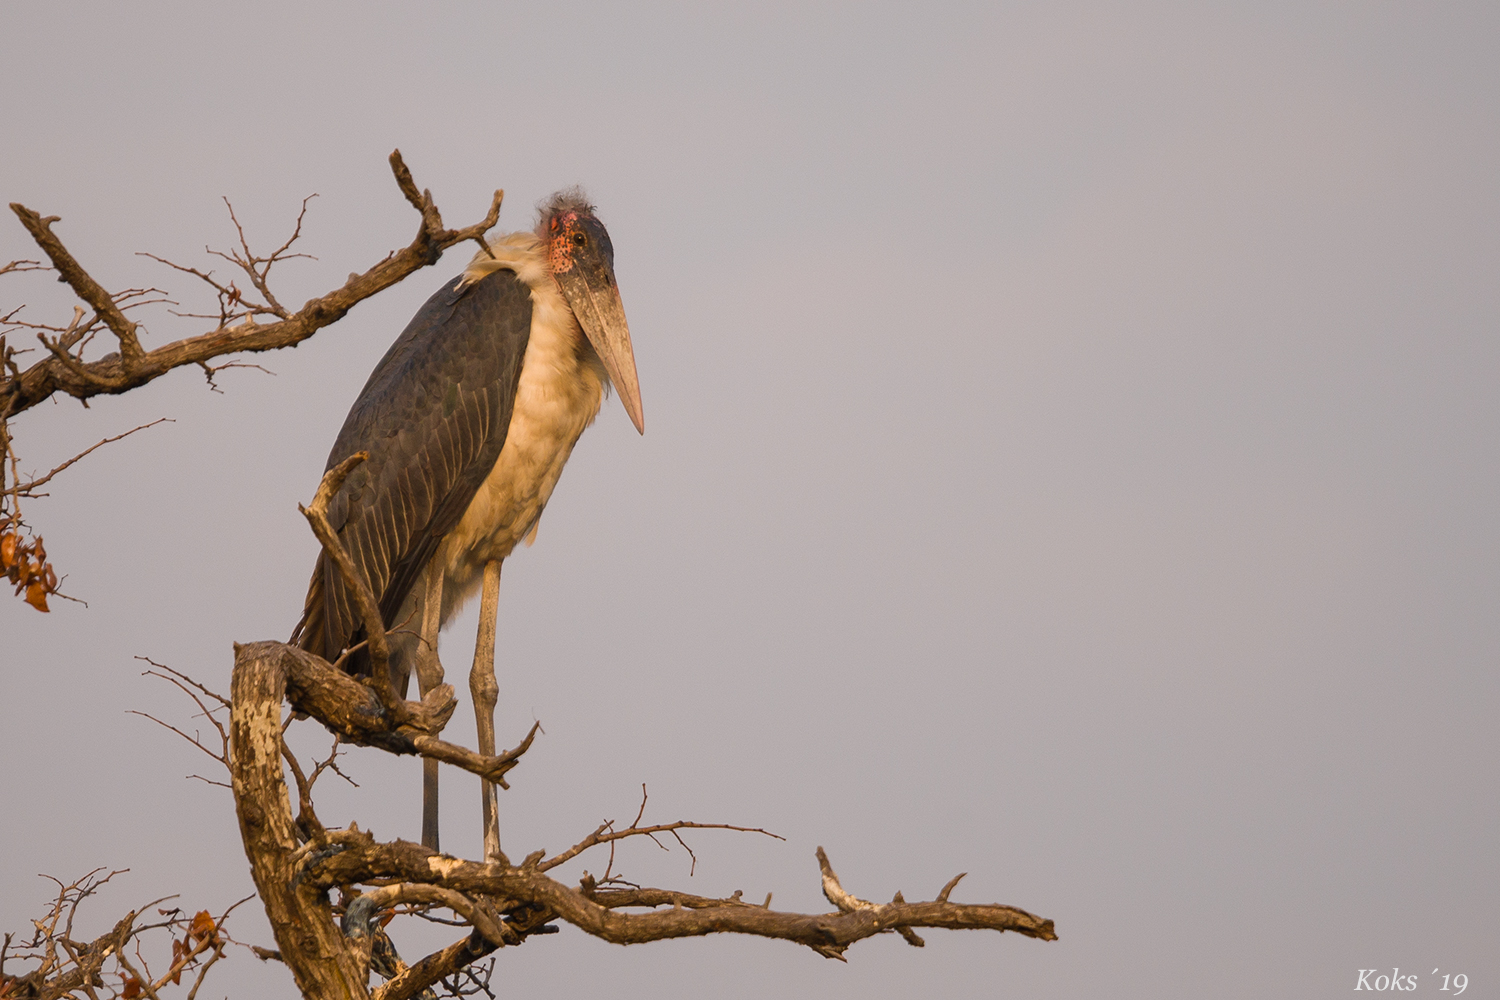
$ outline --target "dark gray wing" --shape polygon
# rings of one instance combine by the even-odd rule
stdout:
[[[455,527],[501,453],[511,417],[533,314],[529,288],[510,270],[499,270],[462,289],[457,278],[431,297],[380,361],[350,411],[328,459],[328,469],[362,449],[371,457],[355,469],[329,506],[329,520],[377,598],[384,623],[388,628],[446,533]],[[304,614],[291,640],[330,661],[364,636],[354,602],[331,560],[321,553],[309,587]],[[368,672],[368,658],[360,656],[349,667],[355,672]]]

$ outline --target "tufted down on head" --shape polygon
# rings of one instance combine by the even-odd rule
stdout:
[[[538,204],[538,220],[536,232],[539,237],[546,239],[552,219],[570,214],[594,216],[597,210],[580,186],[574,185],[557,192]]]

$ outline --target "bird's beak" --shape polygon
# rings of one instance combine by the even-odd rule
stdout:
[[[602,258],[592,254],[580,254],[569,270],[555,274],[555,278],[590,342],[601,359],[624,407],[638,432],[644,433],[643,413],[637,374],[628,326],[612,267]]]

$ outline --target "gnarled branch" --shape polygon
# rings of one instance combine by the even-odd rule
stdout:
[[[113,297],[88,274],[51,230],[51,224],[61,220],[58,216],[44,216],[18,203],[11,203],[11,207],[29,233],[52,262],[53,266],[79,297],[89,304],[116,336],[120,343],[121,367],[127,372],[138,364],[143,354],[137,335],[137,324],[126,318]]]
[[[737,896],[718,900],[657,889],[601,889],[590,878],[579,888],[556,881],[539,865],[543,852],[534,852],[520,866],[464,861],[410,842],[381,843],[360,830],[328,831],[326,847],[299,847],[280,761],[280,713],[283,696],[333,728],[354,719],[375,720],[382,715],[372,692],[312,655],[277,642],[236,646],[232,738],[236,796],[247,853],[277,934],[281,954],[306,992],[314,981],[363,997],[369,952],[356,942],[358,921],[337,933],[326,891],[365,884],[383,886],[356,898],[364,918],[399,900],[447,905],[474,923],[486,944],[511,943],[507,931],[489,918],[491,912],[536,927],[558,918],[602,939],[623,944],[726,932],[789,940],[839,960],[850,944],[879,933],[900,932],[911,942],[918,927],[1007,930],[1050,941],[1056,937],[1052,922],[1011,906],[962,904],[949,901],[870,903],[845,892],[821,848],[817,851],[824,889],[839,910],[825,914],[787,913],[745,903]],[[379,995],[394,1000],[413,995],[419,981],[477,950],[462,941],[422,961],[422,977],[404,969]],[[363,708],[344,706],[335,691],[361,692]],[[658,827],[632,827],[619,835],[639,835],[687,824],[665,824]],[[605,843],[608,836],[601,828],[579,843],[585,847]],[[318,933],[303,941],[288,927],[316,925]],[[396,730],[384,740],[364,740],[387,749]],[[633,907],[661,907],[650,912],[620,912]],[[324,949],[338,945],[340,956],[330,956]]]
[[[734,898],[714,900],[656,889],[608,890],[568,887],[536,869],[458,860],[405,841],[383,844],[363,839],[345,842],[345,850],[314,862],[304,876],[308,883],[326,887],[383,879],[434,883],[470,895],[483,895],[537,908],[605,940],[625,944],[723,932],[742,933],[793,941],[837,959],[851,943],[878,933],[916,927],[1010,931],[1045,940],[1056,939],[1053,922],[1014,907],[997,904],[961,904],[945,901],[877,904],[826,914],[804,914],[775,911]],[[649,913],[615,913],[624,906],[669,906],[673,908]]]
[[[74,291],[99,315],[121,343],[121,353],[73,367],[54,356],[40,360],[16,376],[0,374],[0,410],[13,417],[60,391],[83,400],[104,393],[119,394],[146,384],[178,366],[200,364],[228,354],[274,350],[297,344],[343,317],[356,304],[438,260],[445,249],[468,240],[480,240],[496,224],[504,192],[496,191],[487,215],[477,223],[454,230],[444,228],[429,192],[415,201],[423,221],[413,242],[359,274],[351,274],[343,286],[306,302],[300,309],[273,323],[257,324],[253,315],[237,326],[224,327],[144,352],[139,343],[136,324],[127,319],[117,303],[74,258],[50,227],[59,217],[42,215],[16,202],[11,207]],[[408,187],[415,188],[398,150],[391,155],[393,173],[410,201]]]
[[[422,702],[403,702],[403,721],[398,722],[387,712],[373,689],[313,654],[282,642],[235,644],[236,666],[275,675],[286,700],[297,710],[315,718],[347,743],[377,747],[392,753],[435,758],[500,784],[531,744],[537,729],[535,724],[525,740],[514,749],[490,757],[429,735],[440,729],[457,705],[451,684],[434,688]]]

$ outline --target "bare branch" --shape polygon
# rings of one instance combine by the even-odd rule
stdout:
[[[721,932],[736,932],[796,941],[830,957],[840,957],[844,949],[857,940],[904,926],[1007,930],[1051,941],[1056,935],[1051,922],[1010,906],[937,902],[870,904],[847,911],[816,915],[777,912],[734,899],[714,901],[658,890],[596,890],[593,895],[564,886],[535,868],[515,868],[451,859],[405,841],[382,845],[370,841],[347,845],[346,849],[321,861],[305,878],[310,885],[327,886],[379,878],[436,883],[469,895],[480,894],[540,907],[593,935],[617,943],[633,943]],[[670,904],[673,909],[643,914],[614,913],[621,906]]]
[[[157,676],[170,681],[189,694],[208,715],[209,711],[203,704],[198,695],[208,698],[218,703],[221,708],[229,708],[231,703],[228,699],[198,682],[190,676],[144,656],[136,656],[135,659],[148,663],[155,670],[142,672],[142,676]],[[155,673],[157,670],[166,672],[170,677]],[[187,691],[188,687],[194,689],[197,695]]]
[[[84,269],[72,256],[51,229],[51,224],[61,220],[56,216],[44,217],[18,203],[11,203],[10,207],[52,262],[54,267],[80,298],[89,304],[100,316],[119,340],[123,366],[128,372],[139,362],[143,354],[137,335],[137,325],[126,318],[115,301]]]
[[[216,754],[202,743],[196,736],[189,736],[180,729],[149,714],[136,710],[128,710],[128,714],[134,714],[145,718],[175,733],[200,750],[214,759],[227,766],[227,759]]]
[[[674,832],[684,829],[719,829],[740,832],[757,833],[780,840],[785,838],[760,828],[751,828],[726,824],[701,823],[686,821],[678,821],[671,823],[645,827],[632,826],[624,830],[607,832],[609,824],[603,825],[574,846],[550,859],[537,865],[537,871],[547,871],[570,860],[592,847],[633,836],[650,836],[655,833]]]
[[[637,814],[631,825],[630,829],[635,829],[638,825],[644,813],[648,798],[646,783],[642,782],[642,801]]]
[[[181,735],[227,768],[230,749],[229,734],[224,724],[215,717],[215,712],[226,710],[231,706],[228,700],[185,674],[143,656],[135,657],[151,665],[153,669],[143,672],[142,676],[152,676],[168,681],[189,697],[199,707],[200,715],[213,725],[221,740],[221,751],[216,754],[204,746],[196,737],[190,738],[180,731],[145,713],[134,711],[130,714],[141,715]],[[217,703],[216,707],[210,708],[204,701],[205,697]]]
[[[148,252],[140,252],[138,256],[144,256],[181,272],[195,276],[214,289],[219,305],[218,324],[220,329],[227,327],[235,320],[260,315],[275,314],[270,306],[247,301],[241,292],[232,282],[227,286],[214,279],[212,271],[205,272],[193,267],[182,265]],[[173,311],[175,315],[187,318],[213,319],[211,315]]]
[[[5,491],[26,496],[32,493],[38,488],[47,484],[56,476],[99,448],[118,441],[139,431],[148,429],[164,422],[176,422],[171,418],[164,417],[136,427],[117,435],[105,438],[57,466],[45,475],[30,480],[23,484],[14,484]]]
[[[210,970],[218,961],[224,957],[224,950],[222,946],[214,949],[208,961],[201,966],[187,995],[186,1000],[194,1000]]]
[[[690,877],[695,874],[696,864],[696,855],[689,846],[683,839],[677,829],[675,829],[671,831],[674,837],[677,841],[689,855],[691,860],[690,869]]]
[[[424,195],[417,196],[424,223],[410,245],[392,253],[362,273],[351,274],[342,287],[308,301],[300,309],[273,323],[257,324],[251,315],[238,325],[223,327],[199,336],[176,341],[146,353],[122,344],[121,357],[108,356],[83,366],[87,374],[81,374],[55,356],[41,360],[15,377],[0,378],[0,413],[19,414],[59,391],[84,400],[101,393],[121,393],[148,383],[176,367],[203,362],[229,354],[265,351],[293,346],[344,316],[354,305],[396,283],[420,268],[436,263],[445,249],[469,240],[480,240],[496,224],[503,193],[497,190],[485,218],[474,224],[457,230],[443,229],[437,207],[421,205]],[[49,227],[56,217],[44,217],[20,204],[13,208],[44,249],[59,251],[68,265],[69,283],[118,335],[122,329],[133,338],[135,329],[111,299],[68,254]],[[392,164],[399,185],[410,201],[415,187],[409,171]],[[276,260],[290,257],[278,250]]]
[[[103,392],[111,391],[118,383],[118,379],[108,377],[96,371],[68,352],[60,341],[49,339],[40,331],[37,335],[38,340],[53,355],[54,359],[81,380]]]
[[[201,775],[195,773],[184,776],[189,780],[199,780],[209,785],[228,789],[232,791],[232,785],[228,783],[213,780]]]
[[[327,519],[327,508],[351,472],[369,457],[369,453],[361,450],[325,473],[310,507],[297,507],[304,514],[325,551],[338,568],[346,587],[353,597],[366,633],[372,667],[370,680],[385,709],[394,718],[401,720],[402,704],[397,698],[391,686],[388,667],[389,649],[384,623],[371,590]]]
[[[204,372],[207,383],[211,391],[218,393],[223,392],[218,387],[214,377],[220,371],[231,369],[254,369],[274,377],[276,373],[260,365],[246,362],[233,361],[218,365],[210,365],[206,361],[198,363]]]
[[[594,901],[607,908],[672,906],[693,909],[704,909],[728,906],[751,906],[741,900],[739,891],[729,898],[706,897],[669,890],[636,887],[628,889],[586,889],[585,894]]]
[[[876,904],[853,897],[844,890],[832,868],[821,845],[816,853],[820,868],[823,892],[826,898],[842,912],[854,912],[860,910],[877,910]]]
[[[13,935],[6,935],[0,954],[0,998],[59,998],[80,993],[96,1000],[101,994],[122,999],[139,995],[156,996],[168,983],[177,984],[183,974],[196,969],[194,985],[187,996],[192,998],[227,944],[236,943],[222,929],[227,916],[253,896],[232,905],[216,921],[206,909],[190,917],[179,908],[157,910],[165,919],[141,923],[138,918],[174,896],[155,900],[128,912],[111,930],[90,942],[74,941],[73,929],[81,904],[123,870],[101,874],[101,868],[68,885],[47,877],[59,887],[57,897],[42,920],[33,920],[33,938],[12,951]],[[167,930],[173,956],[164,975],[154,978],[142,952],[142,942],[151,932]],[[6,959],[36,962],[35,968],[20,976],[3,975],[3,964]],[[107,987],[102,973],[110,960],[124,982],[118,987]],[[127,953],[127,945],[135,952],[135,963]]]
[[[130,980],[137,984],[139,989],[143,989],[152,1000],[160,1000],[148,969],[146,975],[142,976],[129,961],[122,947],[116,954],[117,960],[130,976]]]
[[[237,647],[234,687],[233,768],[246,850],[285,959],[306,994],[315,980],[331,986],[346,962],[356,980],[369,965],[371,950],[346,936],[347,943],[311,950],[308,942],[282,928],[320,926],[329,920],[327,890],[371,883],[380,887],[364,895],[362,920],[373,917],[379,904],[434,901],[476,921],[489,916],[478,901],[491,900],[513,930],[519,921],[539,928],[558,918],[612,943],[633,943],[722,932],[743,933],[793,941],[840,960],[851,943],[879,933],[894,932],[916,945],[915,927],[1009,930],[1047,940],[1057,937],[1051,922],[1010,906],[956,904],[946,900],[909,904],[899,896],[883,906],[862,900],[844,890],[821,848],[817,853],[824,890],[839,909],[829,914],[786,913],[744,903],[738,893],[726,900],[648,888],[602,888],[588,875],[579,889],[554,881],[546,872],[594,845],[631,837],[705,828],[767,833],[753,828],[686,822],[641,826],[616,831],[607,823],[572,848],[544,863],[542,851],[533,852],[518,866],[460,860],[408,842],[381,843],[355,828],[328,832],[329,847],[298,846],[277,751],[273,761],[259,748],[280,728],[279,704],[284,696],[330,725],[324,711],[341,682],[366,697],[350,714],[380,717],[371,693],[317,658],[276,642]],[[400,1000],[420,989],[410,969],[396,972],[397,987],[380,996]],[[469,954],[460,943],[422,961],[423,969],[451,968],[456,955]],[[400,752],[399,732],[365,742]],[[488,943],[509,938],[503,927],[484,932]],[[649,912],[621,912],[632,907],[660,907]]]
[[[330,770],[336,774],[353,787],[358,788],[359,784],[338,768],[336,761],[338,757],[342,755],[339,749],[339,740],[335,734],[330,755],[324,760],[318,763],[308,781],[309,789],[315,784],[319,776],[326,770]]]
[[[312,843],[301,849],[285,783],[282,750],[282,703],[288,691],[288,673],[257,657],[258,647],[237,646],[231,693],[231,764],[241,836],[256,886],[281,954],[303,996],[343,996],[359,1000],[367,995],[368,965],[353,951],[335,925],[327,893],[315,890],[300,876],[294,880],[299,857],[312,857]],[[343,675],[358,692],[373,700],[372,692]]]
[[[435,904],[449,909],[463,917],[490,943],[497,947],[520,944],[521,937],[515,930],[504,925],[496,914],[480,903],[455,890],[429,884],[402,883],[376,889],[362,895],[350,906],[343,919],[343,929],[346,936],[355,936],[359,933],[369,933],[369,924],[380,910],[402,903]]]
[[[312,716],[347,743],[372,746],[397,754],[416,754],[449,763],[500,785],[532,743],[541,726],[536,723],[518,747],[494,756],[482,755],[430,735],[441,730],[456,706],[453,688],[445,684],[431,690],[422,702],[402,702],[406,722],[396,722],[384,709],[373,689],[318,657],[296,647],[278,642],[236,644],[236,663],[253,662],[279,675],[288,699],[296,710]]]
[[[430,193],[425,197],[418,191],[411,173],[398,149],[392,152],[388,159],[399,188],[410,204],[420,213],[426,214],[431,202]]]
[[[530,747],[541,727],[537,721],[518,746],[495,756],[486,756],[446,742],[429,735],[419,735],[413,738],[413,745],[422,756],[435,759],[461,767],[507,789],[510,787],[503,776],[516,766]]]
[[[308,202],[318,195],[314,194],[304,199],[292,234],[284,244],[266,258],[259,258],[251,251],[242,226],[236,216],[232,205],[227,198],[223,198],[239,237],[240,251],[232,251],[228,254],[218,251],[209,251],[212,255],[220,257],[238,266],[248,277],[265,302],[265,307],[252,309],[253,312],[267,312],[285,320],[289,314],[270,291],[268,277],[270,269],[281,260],[299,258],[316,259],[307,254],[289,254],[285,251],[300,238],[302,224],[305,218]]]
[[[311,783],[305,776],[296,757],[291,751],[282,734],[281,741],[281,753],[293,773],[298,790],[299,810],[296,822],[312,844],[320,847],[327,843],[327,831],[316,815],[311,796]]]
[[[494,951],[497,947],[476,930],[465,938],[419,961],[372,993],[372,1000],[408,1000],[434,984],[451,976]]]

